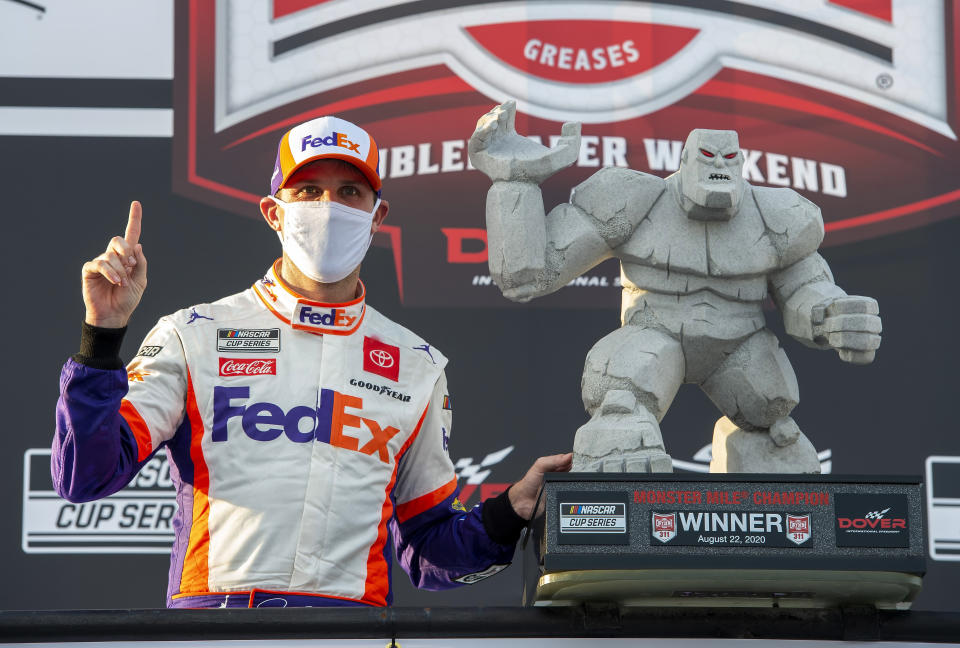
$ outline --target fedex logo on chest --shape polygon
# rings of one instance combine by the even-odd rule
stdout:
[[[385,464],[390,462],[388,443],[400,430],[395,427],[382,425],[373,419],[362,416],[363,403],[362,398],[345,394],[329,389],[320,389],[318,406],[295,406],[285,411],[282,407],[270,402],[250,402],[250,386],[215,386],[213,395],[214,409],[212,439],[215,443],[227,442],[229,437],[229,423],[235,419],[244,434],[255,441],[270,442],[284,435],[294,443],[324,442],[336,447],[370,455],[376,454]],[[362,445],[359,440],[372,437]]]

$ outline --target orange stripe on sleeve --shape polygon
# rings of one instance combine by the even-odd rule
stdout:
[[[420,496],[406,503],[400,504],[395,508],[398,521],[402,523],[434,506],[445,499],[456,490],[457,480],[455,476],[451,481],[431,492]],[[418,434],[429,409],[429,403],[420,418],[415,431],[397,454],[397,467],[401,458]]]
[[[137,457],[138,462],[144,461],[149,456],[153,449],[151,436],[148,426],[133,404],[128,399],[122,399],[121,406],[119,412],[130,428],[135,438],[138,450]]]
[[[454,492],[457,484],[457,478],[454,479],[435,490],[396,507],[396,514],[399,522],[403,522],[437,504]],[[414,433],[397,454],[396,461],[398,467],[401,458],[418,435],[429,409],[429,403],[421,416]]]
[[[180,584],[180,594],[209,591],[209,516],[210,510],[209,495],[209,474],[203,453],[202,442],[204,435],[204,427],[197,403],[191,377],[188,369],[187,376],[187,398],[186,409],[191,431],[190,454],[194,470],[192,521]]]
[[[418,497],[410,501],[397,506],[397,518],[399,522],[404,522],[438,504],[448,497],[455,491],[457,484],[457,479],[455,476],[452,480],[434,491]]]

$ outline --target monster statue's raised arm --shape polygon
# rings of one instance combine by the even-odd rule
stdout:
[[[546,216],[539,184],[558,171],[571,165],[577,158],[580,145],[580,124],[567,123],[563,126],[561,138],[554,148],[550,149],[517,134],[514,126],[515,104],[511,101],[495,108],[481,118],[468,146],[472,164],[492,179],[493,185],[487,195],[487,224],[489,264],[493,280],[507,297],[516,301],[524,301],[553,292],[584,272],[613,255],[612,248],[600,233],[600,223],[575,204],[565,203],[557,206]]]
[[[743,158],[735,131],[692,130],[682,151],[679,171],[665,179],[622,168],[604,168],[573,189],[570,201],[545,214],[539,183],[576,160],[579,146],[579,124],[564,124],[559,144],[550,150],[515,133],[515,105],[510,101],[482,116],[469,144],[471,163],[494,181],[486,199],[490,272],[506,297],[519,301],[550,293],[605,259],[616,256],[622,263],[622,327],[601,339],[587,355],[581,393],[591,420],[576,432],[574,469],[592,471],[671,471],[673,462],[665,452],[659,424],[682,383],[698,384],[725,415],[715,425],[712,470],[719,472],[820,472],[816,451],[789,415],[799,398],[795,375],[775,336],[765,326],[762,303],[769,293],[783,313],[787,332],[808,345],[838,350],[842,360],[860,364],[871,362],[880,341],[881,324],[874,299],[849,296],[835,284],[827,264],[817,252],[825,231],[818,207],[790,189],[753,187],[742,179]]]

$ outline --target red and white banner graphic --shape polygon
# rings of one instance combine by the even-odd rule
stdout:
[[[176,7],[175,188],[183,194],[256,218],[256,203],[267,191],[279,135],[300,121],[332,113],[368,128],[380,146],[384,193],[393,208],[376,244],[392,248],[401,297],[413,306],[508,306],[487,274],[484,206],[489,180],[468,164],[465,145],[479,116],[510,97],[518,101],[517,131],[549,144],[565,120],[584,122],[581,150],[577,164],[543,183],[546,208],[568,199],[569,189],[603,166],[625,166],[664,177],[676,169],[683,140],[692,128],[737,129],[746,159],[744,175],[751,184],[793,188],[822,207],[830,246],[916,227],[956,214],[960,205],[957,68],[960,3],[956,0],[823,0],[801,3],[784,0],[661,0],[609,2],[446,0],[340,2],[274,0],[270,12],[243,2],[178,0]],[[558,293],[532,302],[541,306],[611,306],[618,302],[619,269],[608,261]]]

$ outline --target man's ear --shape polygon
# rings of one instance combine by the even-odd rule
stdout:
[[[262,215],[270,227],[275,231],[280,231],[282,227],[282,220],[277,203],[271,197],[262,197],[259,204]]]
[[[371,227],[371,234],[375,233],[379,230],[382,223],[386,218],[389,211],[389,202],[385,200],[381,200],[376,212],[374,215]]]

